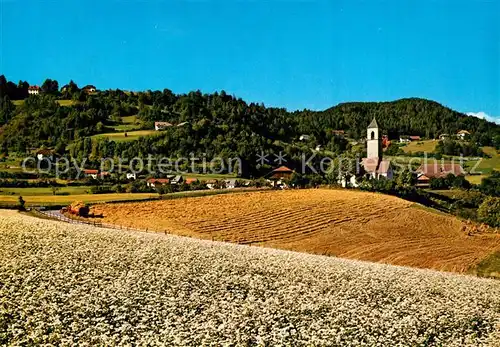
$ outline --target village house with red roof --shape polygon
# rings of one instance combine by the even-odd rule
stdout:
[[[158,121],[154,123],[155,129],[157,131],[163,130],[169,127],[171,127],[174,125],[168,122],[166,122]]]
[[[28,89],[28,94],[31,95],[39,95],[40,91],[40,87],[36,85],[32,86],[29,86]]]
[[[417,170],[417,186],[422,187],[429,187],[431,178],[444,178],[450,174],[457,176],[464,175],[465,171],[461,165],[453,163],[440,163],[436,161],[431,162],[433,163],[426,163],[421,165]]]
[[[169,184],[170,183],[170,179],[155,178],[151,178],[147,180],[147,186],[150,187],[155,188],[156,186],[160,186]]]

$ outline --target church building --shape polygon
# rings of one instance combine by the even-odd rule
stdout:
[[[383,137],[377,123],[375,117],[367,128],[367,135],[366,139],[367,151],[367,157],[361,160],[357,174],[349,177],[344,176],[340,177],[340,184],[344,187],[350,186],[353,187],[358,187],[362,179],[362,178],[375,179],[393,179],[393,170],[390,161],[383,158],[382,143]]]
[[[363,168],[365,177],[377,179],[383,178],[388,179],[393,179],[393,172],[390,161],[386,159],[383,159],[382,142],[382,136],[375,117],[367,128],[367,157],[362,159],[362,168]]]

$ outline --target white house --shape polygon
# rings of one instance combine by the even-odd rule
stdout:
[[[165,185],[170,183],[170,180],[168,179],[160,179],[152,178],[147,180],[147,186],[150,187],[155,188],[156,186],[160,186]]]
[[[170,183],[174,185],[177,185],[182,183],[183,181],[183,177],[180,175],[176,175],[175,177],[171,179]]]
[[[301,141],[306,141],[310,139],[310,136],[308,135],[304,135],[306,134],[302,135],[299,137],[300,142]]]
[[[132,180],[136,180],[137,178],[137,174],[135,173],[127,173],[126,176],[127,179]]]
[[[470,134],[471,133],[466,130],[461,130],[456,134],[458,135],[456,135],[458,139],[463,140],[467,139],[470,135]]]
[[[229,180],[225,180],[225,188],[228,189],[232,189],[236,188],[236,179],[227,179]]]
[[[85,177],[90,177],[94,179],[97,179],[99,172],[98,170],[94,169],[86,169],[82,172],[84,172]]]
[[[93,85],[87,85],[82,88],[82,91],[88,94],[91,94],[96,92],[96,87]]]
[[[168,122],[155,122],[154,124],[156,132],[157,131],[163,130],[165,129],[172,126],[172,124]]]
[[[44,160],[48,160],[53,161],[55,156],[53,151],[46,149],[42,149],[37,152],[36,151],[36,156],[39,161]]]
[[[29,86],[28,89],[28,94],[31,95],[39,95],[40,91],[40,87],[39,87],[35,85],[36,86]]]
[[[411,142],[411,140],[409,136],[400,136],[399,141],[401,143],[407,143]]]

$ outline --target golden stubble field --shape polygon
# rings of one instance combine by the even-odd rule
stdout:
[[[477,234],[469,237],[464,230],[465,224],[457,218],[427,210],[407,201],[394,197],[380,194],[343,190],[315,189],[302,190],[256,192],[150,202],[95,205],[93,211],[104,215],[104,222],[144,229],[214,240],[270,247],[356,259],[458,272],[464,272],[494,251],[500,249],[500,236],[496,234]]]

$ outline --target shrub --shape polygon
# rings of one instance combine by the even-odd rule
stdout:
[[[480,206],[478,210],[478,217],[482,222],[486,223],[491,226],[496,227],[500,227],[500,198],[496,197],[487,197],[484,201]]]

